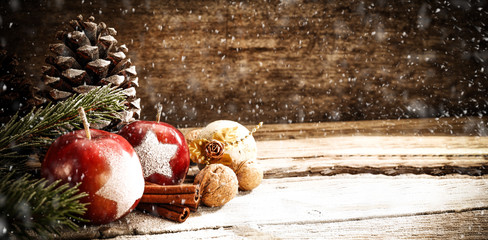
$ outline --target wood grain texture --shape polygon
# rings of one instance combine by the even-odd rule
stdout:
[[[183,239],[484,239],[488,234],[488,215],[486,210],[475,210],[473,211],[408,216],[367,219],[352,221],[297,224],[252,224],[218,228],[216,229],[206,229],[184,232],[170,233],[140,236],[120,236],[113,238],[119,240],[141,240],[170,239],[174,238]]]
[[[488,117],[463,117],[449,118],[435,118],[384,120],[348,121],[330,122],[303,123],[283,124],[265,124],[252,136],[258,141],[281,140],[343,136],[481,136],[488,136]],[[190,128],[179,128],[185,134],[193,130],[200,129],[202,127],[194,127]],[[253,129],[256,125],[245,125],[249,130]]]
[[[322,226],[330,227],[339,226],[343,228],[358,226],[356,230],[348,231],[337,229],[328,234],[358,234],[365,236],[370,233],[383,236],[393,230],[409,230],[404,234],[423,234],[426,238],[430,234],[458,234],[475,235],[486,230],[486,218],[485,213],[488,209],[488,184],[486,177],[466,177],[455,175],[439,177],[405,175],[395,177],[367,175],[341,175],[330,177],[315,177],[276,179],[265,179],[262,185],[251,192],[241,192],[237,197],[221,208],[213,208],[201,207],[197,213],[190,216],[185,223],[176,224],[163,219],[138,212],[131,213],[123,219],[105,226],[89,226],[79,232],[64,232],[63,238],[89,237],[96,238],[137,234],[135,235],[169,234],[182,233],[182,237],[207,232],[221,236],[223,230],[231,230],[235,236],[247,232],[256,236],[297,237],[315,237],[325,234],[326,229],[315,232],[307,232],[279,231],[289,225],[289,230],[314,228]],[[461,229],[448,222],[442,225],[450,217],[462,217],[457,220],[463,226],[471,226],[472,228]],[[440,220],[429,225],[438,227],[430,229],[421,223],[427,220]],[[368,228],[373,228],[372,232],[363,232]],[[375,226],[383,226],[386,228],[375,228]]]
[[[230,119],[250,124],[262,121],[266,123],[315,122],[322,121],[451,116],[475,116],[487,114],[488,106],[486,100],[488,64],[486,39],[482,34],[487,27],[482,24],[487,15],[485,3],[438,2],[400,1],[387,2],[367,1],[243,1],[164,1],[160,0],[100,1],[24,1],[0,1],[2,45],[20,56],[29,76],[39,79],[41,66],[48,51],[48,44],[55,42],[54,33],[77,14],[92,15],[118,31],[117,39],[128,46],[130,51],[128,55],[136,66],[140,80],[138,96],[142,97],[142,116],[153,121],[156,112],[153,106],[158,102],[163,103],[163,120],[179,127],[204,125],[216,119]]]
[[[397,217],[379,218],[342,222],[311,224],[275,225],[261,225],[258,227],[259,231],[265,233],[278,239],[300,239],[304,238],[327,239],[484,239],[488,234],[488,215],[486,210],[422,215]],[[301,234],[307,231],[307,237]]]
[[[294,124],[264,126],[256,135],[259,161],[265,170],[265,177],[269,178],[299,176],[320,175],[331,175],[343,173],[370,173],[392,175],[409,173],[439,175],[455,173],[474,175],[488,174],[488,139],[485,134],[488,127],[487,119],[477,118],[442,118],[440,119],[421,119],[346,122],[332,123]]]
[[[262,128],[253,135],[257,141],[298,139],[343,136],[481,136],[488,136],[488,117],[461,117],[459,118],[433,118],[388,120],[352,121],[309,123],[279,124],[264,124]],[[185,132],[199,128],[193,128],[189,129],[181,129]],[[248,128],[251,129],[255,126],[249,125]]]
[[[408,173],[419,174],[442,175],[454,173],[473,175],[479,175],[488,174],[488,122],[486,118],[470,118],[461,118],[410,119],[394,120],[359,121],[291,124],[266,124],[253,135],[257,141],[258,155],[258,161],[264,169],[265,178],[274,178],[317,175],[332,175],[344,173],[356,174],[361,173],[369,173],[391,175],[396,175]],[[198,128],[181,129],[184,134]],[[192,171],[199,171],[196,167]],[[249,130],[254,126],[248,126]]]
[[[426,119],[324,123],[273,125],[265,126],[257,139],[259,162],[265,170],[265,178],[259,187],[250,192],[240,192],[237,197],[221,208],[200,207],[197,212],[191,214],[185,223],[179,224],[136,211],[118,221],[102,226],[89,226],[78,232],[63,232],[60,238],[67,239],[92,238],[141,239],[177,238],[182,239],[319,239],[358,238],[409,239],[413,238],[430,239],[460,238],[477,239],[485,237],[488,230],[488,177],[486,173],[488,150],[488,137],[482,134],[486,129],[485,118],[442,118],[438,119]],[[195,165],[189,172],[188,180],[195,175],[198,170]]]

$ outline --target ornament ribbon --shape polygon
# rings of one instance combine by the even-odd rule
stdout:
[[[231,156],[225,152],[235,146],[254,133],[258,129],[263,125],[261,121],[250,133],[249,135],[241,139],[237,139],[237,131],[238,127],[228,128],[224,128],[214,133],[211,140],[203,139],[196,139],[189,143],[190,159],[194,162],[201,164],[210,164],[219,163],[223,164],[227,166],[231,166],[232,162]]]
[[[226,152],[226,150],[234,146],[228,143],[236,142],[237,137],[236,135],[237,127],[233,128],[224,128],[217,132],[213,134],[211,141],[206,139],[198,139],[194,140],[189,144],[190,158],[193,161],[200,164],[209,164],[220,163],[229,166],[232,164],[232,160],[230,156]]]

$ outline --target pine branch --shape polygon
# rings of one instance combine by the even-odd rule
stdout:
[[[119,118],[118,112],[125,109],[124,103],[125,99],[121,89],[115,89],[108,86],[104,86],[95,89],[85,94],[79,94],[71,97],[64,101],[59,102],[54,105],[49,105],[44,108],[34,109],[21,119],[17,114],[5,125],[0,130],[0,173],[10,169],[17,169],[19,173],[25,171],[25,163],[29,160],[28,155],[34,151],[44,150],[59,136],[71,130],[81,128],[81,120],[78,115],[77,108],[82,107],[87,110],[87,117],[91,123],[99,123],[102,121],[110,121]]]
[[[76,231],[78,227],[74,220],[85,221],[80,217],[85,213],[87,204],[80,203],[79,199],[88,195],[79,192],[78,185],[71,187],[67,184],[61,185],[59,181],[54,182],[47,186],[47,180],[30,179],[32,178],[27,174],[18,179],[13,179],[13,173],[9,173],[0,178],[0,220],[6,220],[5,230],[0,231],[0,238],[7,238],[12,235],[18,238],[24,239],[37,238],[49,238],[51,234],[59,234],[58,230],[63,227],[68,227]]]

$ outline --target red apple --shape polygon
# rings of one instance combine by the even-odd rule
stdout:
[[[72,185],[80,183],[79,189],[89,195],[81,199],[82,202],[89,203],[84,217],[96,224],[104,224],[119,219],[134,209],[142,196],[144,189],[144,181],[141,164],[138,157],[130,143],[119,135],[100,130],[90,129],[91,139],[87,138],[85,130],[74,131],[61,136],[51,145],[42,164],[41,175],[51,181],[60,179],[65,183]]]
[[[162,185],[175,185],[183,182],[188,171],[190,162],[188,146],[182,133],[174,127],[166,123],[161,122],[141,121],[137,121],[123,127],[120,131],[119,134],[128,140],[132,145],[139,156],[143,168],[144,176],[146,181],[156,183]]]

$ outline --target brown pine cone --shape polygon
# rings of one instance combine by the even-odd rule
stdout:
[[[69,22],[73,30],[63,31],[59,31],[55,36],[62,42],[49,45],[50,50],[54,55],[46,58],[46,62],[49,66],[43,66],[42,82],[47,86],[45,94],[50,100],[55,102],[64,100],[75,93],[85,93],[98,86],[110,84],[113,86],[124,89],[123,91],[127,97],[126,105],[127,109],[121,112],[119,116],[121,120],[117,122],[107,123],[113,126],[119,124],[125,124],[139,118],[141,109],[140,103],[140,99],[136,97],[136,89],[134,88],[139,87],[137,73],[135,67],[127,57],[128,49],[125,45],[118,45],[118,41],[114,37],[117,33],[116,29],[108,27],[102,22],[96,24],[94,16],[85,20],[81,14],[76,19]]]

